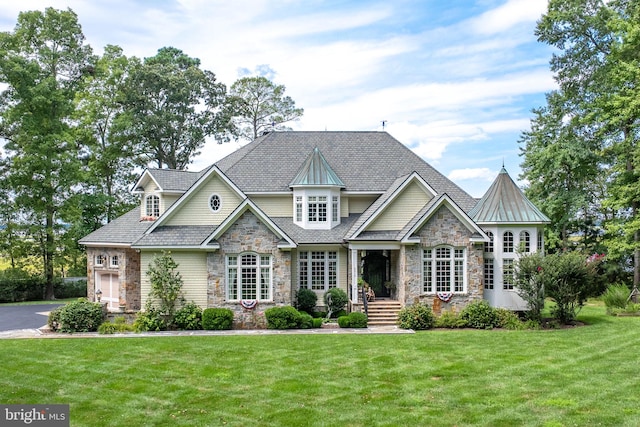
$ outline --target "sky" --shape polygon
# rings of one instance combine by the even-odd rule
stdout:
[[[286,87],[286,92],[304,112],[302,119],[288,124],[293,130],[316,131],[386,131],[476,198],[483,195],[503,166],[521,186],[521,133],[529,129],[532,109],[545,105],[545,93],[557,88],[548,66],[553,49],[536,41],[535,24],[546,11],[547,0],[399,0],[388,1],[246,0],[25,0],[0,2],[0,31],[14,31],[19,11],[71,8],[77,15],[87,42],[100,55],[107,44],[120,45],[127,56],[152,57],[161,47],[172,46],[201,61],[201,68],[214,72],[218,80],[229,87],[236,79],[249,75],[263,75]],[[188,169],[200,170],[239,147],[240,143],[217,144],[211,139]]]

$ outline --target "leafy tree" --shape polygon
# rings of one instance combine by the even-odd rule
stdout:
[[[164,47],[153,57],[145,58],[142,64],[134,70],[127,84],[127,110],[131,118],[130,134],[139,141],[138,152],[142,157],[142,165],[153,162],[160,168],[184,169],[199,152],[205,141],[205,137],[213,135],[222,142],[227,125],[222,109],[226,95],[226,86],[217,82],[214,73],[200,69],[200,60],[190,57],[178,49],[171,47]]]
[[[305,111],[301,108],[296,108],[295,103],[290,97],[283,95],[286,89],[284,85],[276,85],[265,77],[245,77],[234,82],[230,89],[228,104],[229,115],[232,117],[234,137],[252,140],[256,138],[268,129],[279,130],[288,129],[283,124],[300,118]]]
[[[185,300],[182,291],[183,282],[180,273],[175,270],[178,266],[169,253],[163,251],[161,255],[155,257],[147,272],[150,281],[151,287],[149,294],[150,302],[153,298],[158,305],[158,309],[161,315],[165,316],[167,325],[171,325],[178,306],[183,304]]]
[[[90,47],[84,44],[84,37],[75,13],[70,10],[62,11],[48,8],[44,11],[20,12],[14,32],[0,32],[0,81],[8,85],[2,94],[0,134],[7,142],[5,146],[9,163],[8,180],[14,194],[16,207],[25,212],[33,229],[30,236],[38,243],[47,285],[45,297],[49,299],[53,298],[54,263],[61,231],[61,216],[78,183],[81,179],[76,140],[71,122],[74,106],[73,100],[81,84],[91,53]]]
[[[518,294],[527,304],[528,311],[527,315],[531,320],[540,322],[542,319],[541,314],[545,304],[544,281],[544,254],[537,252],[536,253],[524,254],[518,259],[515,271],[515,278]]]

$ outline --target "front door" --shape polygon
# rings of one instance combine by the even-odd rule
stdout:
[[[390,292],[383,284],[390,279],[390,267],[389,258],[384,255],[382,251],[368,251],[364,259],[363,272],[363,279],[371,286],[375,293],[376,297],[390,297]]]

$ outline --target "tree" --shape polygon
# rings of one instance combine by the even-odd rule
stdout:
[[[171,326],[174,316],[179,304],[183,304],[185,300],[182,291],[183,282],[180,273],[175,270],[178,266],[169,253],[163,251],[161,255],[155,257],[147,272],[151,286],[151,290],[148,297],[157,301],[158,307],[160,314],[164,316],[167,326]]]
[[[84,37],[75,13],[70,10],[62,12],[49,7],[44,11],[20,12],[14,31],[0,33],[0,80],[8,86],[2,94],[0,134],[7,142],[5,146],[9,163],[8,180],[14,194],[17,209],[23,209],[33,227],[31,235],[39,245],[47,286],[45,296],[48,300],[53,298],[54,261],[62,226],[60,218],[81,177],[75,136],[70,123],[74,108],[73,100],[87,68],[91,53],[90,47],[84,44]]]
[[[237,139],[241,138],[251,140],[256,138],[268,129],[277,130],[287,129],[283,123],[299,119],[304,113],[304,109],[295,107],[295,102],[288,96],[284,96],[285,85],[276,85],[266,78],[261,77],[243,77],[231,85],[228,104],[229,114],[232,118],[233,126],[232,132]]]
[[[227,128],[227,124],[222,109],[226,95],[226,86],[217,82],[214,73],[200,69],[200,60],[188,56],[178,49],[171,47],[165,47],[158,50],[157,56],[145,58],[142,64],[134,70],[127,84],[127,109],[131,116],[131,136],[139,142],[138,148],[142,165],[152,162],[160,168],[184,169],[205,143],[205,138],[212,135],[222,141]]]

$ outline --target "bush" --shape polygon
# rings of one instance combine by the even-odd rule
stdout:
[[[321,328],[323,324],[323,318],[313,318],[313,328]]]
[[[398,312],[398,326],[404,329],[423,330],[432,328],[435,323],[435,317],[430,307],[423,303],[418,303],[413,305],[405,307]]]
[[[103,334],[109,334],[129,332],[133,330],[133,326],[128,324],[127,323],[125,317],[118,317],[112,322],[106,322],[102,323],[98,329],[98,333]]]
[[[193,302],[191,302],[184,305],[176,311],[174,318],[174,324],[176,328],[184,330],[198,330],[202,329],[202,308]]]
[[[297,308],[299,311],[303,311],[311,315],[315,314],[314,313],[317,302],[317,296],[315,292],[309,289],[299,289],[296,294],[297,302]]]
[[[53,314],[54,320],[57,324],[54,330],[67,333],[80,332],[90,332],[97,331],[98,327],[104,322],[104,313],[101,304],[90,302],[84,298],[79,300],[69,303],[54,310],[55,314]],[[54,321],[47,321],[51,325]]]
[[[11,268],[0,271],[0,302],[16,302],[36,300],[43,300],[46,286],[44,277],[38,275],[34,275],[24,270],[17,268]]]
[[[87,279],[82,280],[69,281],[61,280],[57,280],[54,284],[54,294],[57,299],[76,298],[87,298]]]
[[[101,324],[98,329],[98,333],[101,334],[108,334],[106,335],[114,334],[117,332],[117,328],[115,324],[111,322],[108,321]]]
[[[353,312],[348,315],[349,321],[349,327],[354,328],[366,328],[368,324],[368,318],[366,314],[359,312]]]
[[[435,319],[435,323],[434,326],[438,328],[448,328],[452,329],[457,328],[463,328],[467,327],[467,322],[463,319],[461,319],[459,315],[452,311],[443,311],[439,317]]]
[[[48,320],[47,323],[51,331],[58,331],[58,330],[60,326],[60,313],[63,306],[61,306],[49,312]]]
[[[494,309],[496,315],[497,321],[497,327],[513,330],[518,330],[525,329],[525,324],[521,320],[519,316],[514,312],[510,310],[503,308]]]
[[[340,328],[349,328],[350,326],[350,320],[348,316],[346,315],[344,315],[337,318],[337,321]]]
[[[330,288],[324,295],[324,302],[328,309],[329,317],[332,314],[336,314],[342,310],[348,302],[348,297],[345,291],[339,288]]]
[[[627,305],[629,300],[630,290],[626,285],[619,285],[610,285],[602,295],[602,299],[604,303],[607,308],[607,312],[611,312],[615,309],[625,309]]]
[[[299,328],[302,321],[302,317],[299,311],[297,311],[293,306],[283,306],[279,307],[273,307],[265,310],[265,316],[267,320],[267,329],[292,329]]]
[[[302,329],[309,329],[313,328],[314,323],[314,319],[313,318],[309,313],[305,312],[299,312],[300,314],[300,326],[298,326]]]
[[[460,316],[466,323],[468,327],[479,329],[491,329],[498,326],[498,317],[494,309],[484,300],[478,300],[480,301],[475,301],[469,304],[461,311]]]
[[[135,331],[139,332],[154,331],[161,331],[166,330],[167,326],[165,321],[159,309],[155,308],[151,304],[147,304],[145,310],[138,312],[133,325]]]
[[[232,310],[227,308],[207,308],[202,313],[202,328],[206,330],[228,330],[232,329],[233,325],[234,314]]]

